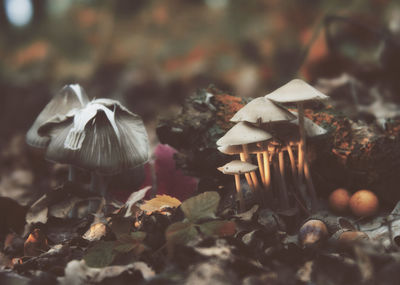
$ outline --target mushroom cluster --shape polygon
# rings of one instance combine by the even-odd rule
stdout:
[[[314,212],[317,207],[317,199],[311,176],[306,154],[306,137],[315,137],[325,134],[326,130],[322,128],[304,116],[303,103],[312,100],[324,100],[328,97],[300,79],[294,79],[266,96],[256,98],[242,108],[232,117],[230,121],[237,123],[222,137],[217,142],[219,151],[229,155],[239,155],[241,161],[247,164],[237,165],[228,172],[225,168],[230,168],[230,163],[217,169],[225,173],[238,175],[243,173],[250,188],[259,202],[274,208],[278,200],[279,209],[285,211],[295,207],[293,201],[304,210]],[[291,112],[279,104],[290,103],[297,103],[297,112]],[[240,211],[244,210],[243,194],[239,192],[241,188],[237,186],[238,195],[240,203]],[[286,159],[290,165],[290,173],[286,169]],[[248,167],[253,161],[257,163],[253,168]],[[236,185],[238,185],[238,176],[236,176]],[[254,171],[258,168],[258,174]]]
[[[116,174],[125,169],[134,168],[146,163],[149,158],[149,147],[147,134],[142,119],[137,115],[132,113],[117,101],[109,99],[97,99],[90,101],[79,85],[68,85],[61,90],[48,104],[40,114],[26,135],[27,143],[35,147],[46,148],[46,159],[52,161],[70,165],[70,171],[69,180],[74,180],[73,167],[89,170],[92,174],[91,190],[105,195],[105,185],[99,182],[103,175]]]

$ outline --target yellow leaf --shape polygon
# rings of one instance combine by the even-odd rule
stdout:
[[[174,208],[178,207],[181,203],[178,199],[167,195],[156,195],[156,197],[152,199],[147,201],[143,204],[140,207],[141,210],[147,212],[152,212],[161,211],[166,208]]]

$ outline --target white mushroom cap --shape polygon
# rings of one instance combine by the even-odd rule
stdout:
[[[286,121],[290,121],[296,119],[294,115],[282,107],[278,106],[268,99],[264,97],[259,97],[254,99],[243,107],[232,117],[230,121],[235,122],[245,121],[253,124],[260,123],[265,123]]]
[[[281,87],[270,93],[264,97],[273,101],[281,103],[298,102],[302,102],[312,100],[325,100],[329,98],[329,97],[302,80],[298,79],[294,79],[289,82]]]
[[[285,142],[298,142],[300,139],[299,128],[298,123],[299,125],[298,119],[284,124],[278,124],[270,127],[269,130],[279,139]],[[315,123],[311,120],[305,117],[304,120],[304,127],[306,136],[310,138],[326,134],[328,130],[326,130]],[[297,115],[296,111],[291,113]]]
[[[225,174],[235,175],[233,174],[242,174],[254,171],[258,169],[258,166],[252,164],[247,162],[245,162],[238,160],[234,160],[217,169]]]
[[[97,172],[103,174],[112,174],[120,172],[124,169],[131,168],[141,165],[148,161],[149,157],[149,147],[147,134],[142,119],[137,115],[130,112],[117,101],[108,99],[107,104],[103,104],[103,100],[95,100],[86,105],[84,108],[75,110],[63,117],[58,116],[44,124],[39,130],[39,133],[47,135],[51,137],[50,143],[47,149],[46,158],[49,160],[73,165],[77,167]]]
[[[38,130],[40,126],[48,120],[52,118],[57,115],[61,116],[67,114],[71,110],[75,108],[80,108],[87,104],[89,100],[86,94],[80,85],[76,84],[67,85],[60,90],[51,100],[45,107],[38,116],[31,127],[28,131],[26,137],[26,141],[29,145],[40,148],[44,148],[48,145],[50,138],[48,137],[43,137],[38,134]]]
[[[228,145],[226,146],[222,146],[218,147],[218,150],[224,154],[233,155],[242,153],[243,151],[242,145]],[[256,142],[258,143],[254,143],[248,144],[248,153],[253,154],[262,152],[266,150],[267,148],[267,144],[263,145],[262,145],[264,142]],[[264,143],[268,143],[268,141],[264,141],[266,142]]]
[[[222,137],[215,143],[219,146],[236,145],[241,145],[246,144],[263,141],[267,140],[272,138],[272,135],[267,132],[248,123],[244,122],[240,122],[234,126]]]

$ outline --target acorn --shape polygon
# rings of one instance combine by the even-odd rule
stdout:
[[[342,229],[338,231],[331,237],[331,241],[335,243],[338,247],[342,249],[346,249],[361,241],[364,241],[369,240],[369,236],[364,232],[355,230],[352,230]]]
[[[354,215],[360,217],[365,217],[374,215],[378,210],[379,206],[379,202],[377,196],[372,192],[368,190],[359,190],[352,195],[350,199],[349,204],[351,210]]]
[[[335,213],[342,214],[346,213],[348,210],[350,198],[350,194],[346,189],[342,188],[338,188],[331,193],[329,197],[329,205],[330,207]]]
[[[315,219],[312,219],[303,224],[299,231],[298,238],[299,241],[302,246],[307,247],[316,244],[321,241],[325,240],[328,236],[328,231],[327,227],[323,221]]]

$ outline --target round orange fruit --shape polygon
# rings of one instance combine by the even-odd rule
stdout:
[[[377,211],[379,207],[379,202],[377,197],[372,191],[366,190],[360,190],[356,192],[351,196],[349,205],[351,210],[355,216],[362,217],[370,216],[374,215]]]
[[[329,197],[329,203],[330,207],[333,211],[337,213],[342,214],[347,212],[349,206],[350,196],[349,192],[346,189],[342,188],[338,188],[331,193]]]

